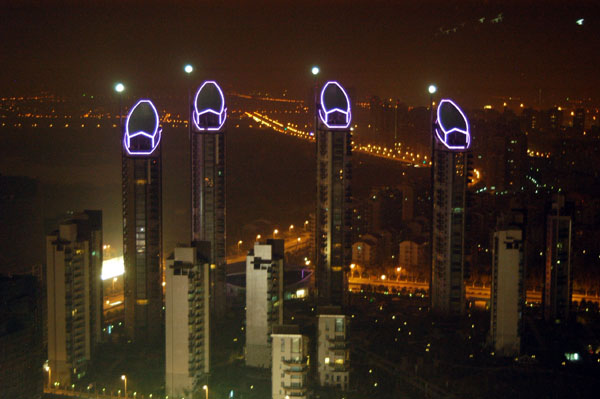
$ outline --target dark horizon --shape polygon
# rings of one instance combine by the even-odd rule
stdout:
[[[0,21],[4,59],[0,88],[4,94],[36,93],[42,90],[63,94],[86,92],[110,95],[115,81],[124,81],[131,95],[138,96],[154,93],[172,94],[184,90],[188,83],[181,67],[188,62],[197,67],[192,80],[196,83],[208,78],[218,80],[226,90],[288,92],[290,96],[302,98],[313,82],[309,70],[314,63],[321,67],[320,80],[338,79],[347,87],[354,87],[359,98],[374,95],[399,98],[416,105],[427,104],[426,86],[435,81],[443,96],[452,96],[468,107],[478,107],[495,99],[513,97],[529,106],[549,107],[582,100],[597,105],[600,80],[593,66],[600,64],[600,22],[592,2],[525,2],[412,2],[400,5],[384,1],[374,2],[263,2],[219,4],[180,1],[173,5],[159,2],[128,2],[100,1],[85,6],[62,0],[51,6],[27,2],[5,6]],[[582,26],[575,22],[583,17]]]

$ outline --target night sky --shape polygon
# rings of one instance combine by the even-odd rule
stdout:
[[[422,104],[428,100],[425,88],[430,81],[437,82],[442,94],[451,95],[467,106],[478,106],[499,97],[518,97],[535,107],[542,89],[542,106],[547,107],[575,98],[592,97],[592,103],[598,104],[600,51],[600,7],[592,1],[539,2],[445,1],[321,1],[168,2],[98,1],[77,5],[75,1],[34,2],[30,1],[7,1],[0,9],[0,91],[5,94],[35,93],[43,89],[66,94],[87,90],[99,94],[109,94],[115,80],[125,81],[131,95],[161,92],[170,93],[185,85],[182,64],[191,61],[198,69],[197,79],[216,78],[229,90],[282,92],[286,88],[292,96],[303,97],[311,81],[310,66],[317,63],[321,68],[323,78],[335,78],[355,89],[358,97],[375,94],[385,97],[398,97],[411,104]],[[575,23],[584,18],[583,25]]]

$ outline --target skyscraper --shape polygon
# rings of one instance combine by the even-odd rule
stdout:
[[[315,239],[316,243],[316,285],[319,304],[342,306],[345,302],[346,290],[346,273],[351,262],[351,224],[352,218],[351,195],[351,158],[352,152],[350,127],[351,117],[350,99],[340,84],[334,81],[329,81],[322,87],[318,109],[318,126],[316,130],[317,158],[317,202]]]
[[[563,196],[557,195],[553,200],[551,213],[547,215],[546,236],[546,258],[544,292],[543,300],[544,306],[544,318],[549,321],[560,322],[567,322],[569,318],[572,290],[571,261],[571,249],[572,219],[566,212]]]
[[[522,308],[525,302],[524,289],[524,262],[522,230],[513,227],[505,226],[494,233],[493,242],[492,275],[491,300],[490,334],[496,353],[505,356],[519,355],[520,350]]]
[[[211,250],[209,260],[211,264],[211,311],[218,317],[223,316],[226,310],[226,294],[225,223],[225,121],[227,117],[224,94],[215,81],[205,81],[196,92],[191,113],[190,130],[191,160],[192,194],[192,241],[207,241],[211,243]]]
[[[83,213],[74,215],[59,223],[57,230],[46,237],[47,265],[46,282],[47,286],[48,326],[48,359],[53,381],[61,385],[70,384],[73,378],[77,379],[83,377],[96,345],[101,340],[102,297],[101,280],[102,250],[102,211],[86,211]]]
[[[123,249],[125,269],[124,299],[125,305],[125,329],[128,339],[136,341],[157,343],[161,341],[163,321],[163,301],[161,281],[163,256],[162,249],[162,167],[160,143],[162,130],[159,126],[159,115],[153,103],[149,100],[139,100],[131,109],[127,117],[123,139],[122,162],[123,237]]]
[[[246,267],[246,365],[250,366],[267,368],[271,366],[271,336],[273,325],[283,324],[283,273],[284,251],[284,240],[280,239],[274,240],[269,239],[266,244],[255,243],[254,248],[247,256]]]
[[[166,392],[169,396],[178,397],[186,396],[201,391],[203,385],[207,383],[207,375],[210,370],[210,323],[209,300],[209,268],[210,242],[198,242],[190,247],[177,247],[166,262],[166,295],[165,302],[166,310],[165,337],[166,372],[165,376]]]
[[[433,145],[433,200],[432,245],[431,304],[434,310],[449,315],[461,314],[464,310],[464,248],[465,216],[465,198],[468,172],[466,151],[470,145],[470,135],[468,122],[462,111],[449,99],[440,100],[437,110],[437,119],[435,123],[435,137]]]

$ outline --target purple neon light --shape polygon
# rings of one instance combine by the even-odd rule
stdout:
[[[200,131],[217,131],[221,129],[225,122],[227,115],[224,96],[222,91],[218,84],[214,81],[205,81],[198,90],[195,96],[194,101],[194,110],[192,116],[193,123],[196,129]],[[197,102],[199,94],[206,85],[214,85],[217,89],[221,98],[221,106],[219,110],[215,110],[208,108],[201,110],[197,110]],[[203,127],[199,124],[201,116],[207,113],[212,113],[218,117],[218,126]]]
[[[323,87],[321,92],[320,101],[320,108],[318,113],[321,120],[325,125],[329,129],[345,129],[349,127],[351,120],[350,100],[346,92],[340,84],[336,81],[328,81]],[[331,85],[336,85],[343,94],[346,100],[347,105],[347,109],[344,110],[339,108],[326,109],[324,102],[324,94],[327,89]],[[345,116],[345,122],[342,124],[329,123],[330,114],[335,112],[339,112]]]
[[[149,155],[153,153],[160,143],[162,129],[159,129],[159,115],[154,105],[151,100],[141,99],[132,107],[127,117],[124,137],[123,140],[123,144],[125,149],[129,155]],[[155,126],[153,132],[149,133],[144,131],[139,131],[131,133],[129,131],[129,123],[131,115],[134,113],[136,108],[143,103],[148,103],[153,111],[155,118]],[[150,140],[150,151],[130,150],[131,139],[138,136],[143,136]]]
[[[469,148],[470,144],[470,131],[468,121],[462,110],[450,99],[442,99],[439,104],[437,110],[437,119],[435,125],[435,130],[437,138],[449,149],[454,150],[464,150]],[[443,122],[441,119],[441,110],[443,105],[448,104],[456,109],[463,118],[466,129],[454,126],[444,126]],[[464,145],[451,145],[449,137],[451,134],[461,134],[466,136]]]

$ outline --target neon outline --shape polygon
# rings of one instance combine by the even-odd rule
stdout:
[[[439,104],[437,108],[437,118],[435,124],[435,130],[438,140],[442,142],[448,149],[455,150],[464,150],[469,148],[471,139],[470,134],[469,124],[467,118],[463,112],[452,100],[448,99],[442,99]],[[447,131],[440,121],[440,115],[441,107],[444,102],[450,103],[454,107],[458,110],[464,121],[465,122],[466,130],[455,127]],[[448,135],[454,132],[458,132],[466,135],[466,144],[463,146],[454,146],[448,145],[447,140]],[[440,133],[440,129],[443,134],[443,139]]]
[[[321,92],[320,101],[320,108],[318,113],[321,120],[325,125],[329,129],[345,129],[349,127],[351,122],[351,118],[350,101],[348,96],[346,92],[340,84],[336,81],[328,81],[323,87]],[[326,110],[323,103],[325,91],[329,85],[336,85],[341,91],[344,95],[347,102],[348,106],[347,110],[343,110],[339,108],[335,108],[328,110]],[[340,112],[346,116],[346,125],[329,125],[327,121],[328,115],[333,112]]]
[[[227,116],[227,110],[225,106],[225,99],[222,91],[218,84],[214,81],[205,81],[200,87],[197,92],[194,99],[194,110],[192,114],[192,120],[196,130],[201,131],[216,131],[221,130],[226,120]],[[215,86],[220,94],[221,100],[221,109],[217,111],[207,108],[201,111],[198,111],[197,106],[197,100],[200,93],[206,84],[211,84]],[[201,115],[206,113],[211,113],[217,115],[219,119],[219,127],[211,127],[205,128],[199,126],[199,119]]]
[[[151,155],[155,151],[159,144],[161,139],[161,135],[162,129],[159,129],[159,116],[157,111],[154,105],[151,100],[145,99],[140,99],[131,109],[128,114],[125,126],[125,132],[123,140],[123,144],[125,149],[129,155],[137,156],[138,155]],[[141,103],[146,103],[150,104],[155,116],[155,123],[154,132],[151,134],[143,131],[139,131],[132,134],[129,133],[129,121],[131,116],[135,110]],[[135,137],[140,135],[145,136],[151,139],[152,144],[152,148],[149,152],[143,151],[130,151],[129,147],[131,143],[131,138]],[[155,142],[156,136],[158,138]]]

